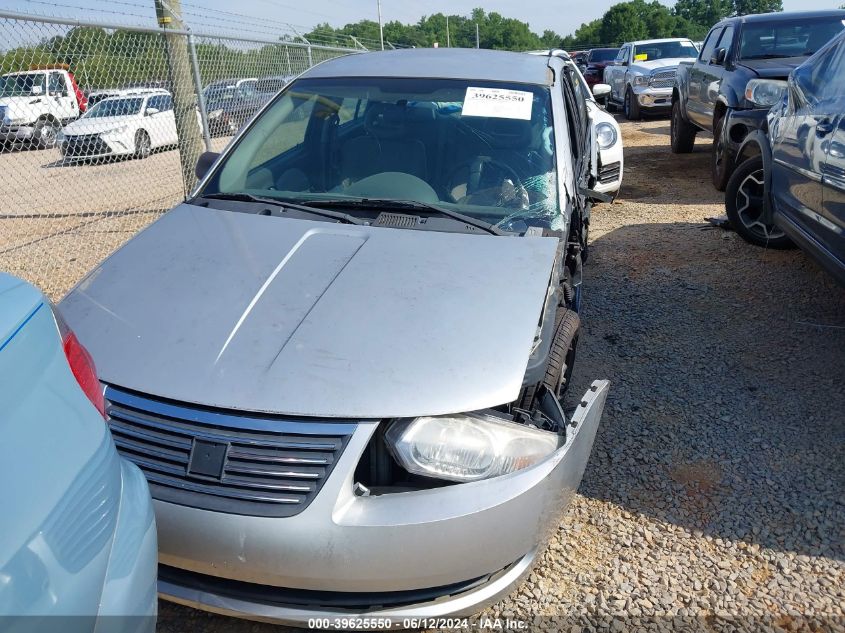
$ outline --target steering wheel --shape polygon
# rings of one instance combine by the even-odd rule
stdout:
[[[488,167],[494,167],[510,177],[512,183],[515,191],[525,191],[526,189],[519,176],[514,169],[504,162],[490,157],[480,156],[470,161],[462,163],[453,169],[448,180],[451,186],[456,175],[465,169],[469,169],[469,176],[467,180],[466,197],[469,197],[478,192],[481,185],[482,178],[485,171]],[[505,199],[495,206],[506,206],[501,202],[508,202]]]

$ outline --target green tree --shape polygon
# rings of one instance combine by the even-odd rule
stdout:
[[[734,15],[743,15],[783,11],[782,0],[734,0]]]

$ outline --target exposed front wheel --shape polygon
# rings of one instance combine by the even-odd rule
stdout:
[[[696,128],[684,119],[681,109],[681,104],[680,100],[675,100],[672,106],[670,128],[670,139],[672,152],[677,154],[684,153],[689,153],[693,151],[697,130]]]
[[[147,133],[143,130],[139,130],[136,134],[135,139],[135,157],[141,159],[147,158],[151,153],[151,142]]]
[[[779,249],[792,248],[793,244],[780,228],[773,224],[763,222],[763,214],[765,207],[765,176],[762,156],[757,156],[747,160],[734,171],[727,185],[725,201],[726,213],[735,231],[746,241],[757,246]]]
[[[555,317],[555,329],[545,374],[542,384],[560,399],[565,393],[571,381],[580,329],[580,317],[575,311],[565,308],[559,308]],[[520,401],[519,407],[525,409],[531,409],[539,385],[533,385],[526,388]]]
[[[628,87],[625,94],[624,103],[624,112],[627,119],[632,120],[639,120],[641,116],[639,103],[635,95],[630,87]]]

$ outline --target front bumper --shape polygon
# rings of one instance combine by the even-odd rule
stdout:
[[[135,150],[134,143],[130,136],[122,135],[91,134],[89,135],[66,135],[59,138],[58,145],[64,159],[91,159],[133,154]]]
[[[494,479],[412,492],[363,497],[353,494],[354,470],[378,423],[360,423],[317,497],[299,514],[283,518],[245,516],[196,509],[160,501],[154,501],[159,532],[160,596],[178,603],[229,615],[301,625],[316,617],[428,617],[472,614],[509,593],[529,570],[579,484],[590,453],[609,388],[607,381],[596,381],[578,407],[565,445],[533,467]],[[391,594],[391,606],[385,607],[384,594]]]
[[[0,141],[8,143],[29,141],[34,137],[34,127],[30,125],[2,125],[0,128]]]
[[[726,115],[724,127],[722,129],[727,154],[725,158],[727,169],[732,171],[736,157],[743,143],[750,133],[756,130],[766,130],[769,109],[730,109]]]
[[[640,108],[654,110],[671,109],[672,88],[656,88],[645,86],[640,87],[634,87],[633,91],[638,101]]]

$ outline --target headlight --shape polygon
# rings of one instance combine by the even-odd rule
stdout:
[[[106,131],[102,134],[107,135],[117,135],[125,133],[129,129],[128,126],[121,126]]]
[[[452,481],[465,482],[491,478],[519,470],[535,464],[558,448],[560,438],[556,433],[539,430],[503,420],[490,415],[470,413],[444,416],[429,416],[394,422],[385,435],[387,445],[396,459],[408,472]]]
[[[758,107],[762,107],[769,108],[781,101],[786,91],[787,85],[787,81],[764,79],[752,79],[746,84],[745,96],[746,100]]]
[[[603,150],[610,148],[617,142],[618,136],[615,128],[610,123],[602,122],[596,126],[596,138],[599,148]]]
[[[220,109],[214,109],[216,110],[209,111],[207,114],[208,118],[217,118],[221,116],[224,110]]]
[[[634,81],[633,82],[635,86],[643,86],[648,85],[650,76],[644,75],[638,75],[633,77]]]

